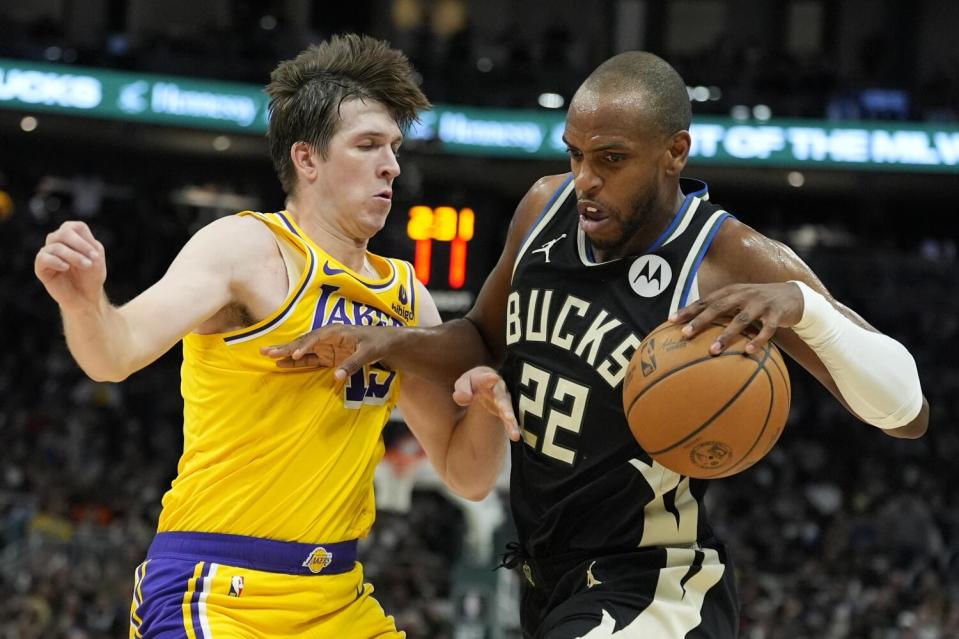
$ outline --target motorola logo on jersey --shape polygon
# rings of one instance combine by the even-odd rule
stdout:
[[[657,255],[643,255],[636,259],[631,265],[628,276],[630,284],[635,293],[643,297],[649,298],[654,297],[665,291],[671,282],[672,274],[670,265],[665,259]]]

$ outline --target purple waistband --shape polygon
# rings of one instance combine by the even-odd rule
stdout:
[[[239,535],[192,532],[163,532],[157,534],[147,554],[147,559],[168,558],[211,562],[263,571],[299,575],[327,575],[348,572],[354,568],[357,556],[357,540],[326,544],[310,544],[280,541]]]

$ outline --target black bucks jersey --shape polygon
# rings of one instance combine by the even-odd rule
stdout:
[[[520,442],[512,444],[511,503],[519,537],[531,557],[634,549],[639,547],[690,545],[711,537],[702,500],[707,483],[679,475],[654,462],[635,442],[624,416],[621,392],[628,362],[643,337],[668,318],[669,313],[698,298],[696,272],[715,235],[728,214],[709,202],[705,183],[682,179],[685,200],[671,224],[644,254],[597,264],[586,236],[580,229],[571,176],[554,196],[525,239],[515,263],[506,324],[507,359],[503,372],[523,434]]]

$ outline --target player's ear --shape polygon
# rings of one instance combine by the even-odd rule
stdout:
[[[290,155],[292,163],[297,174],[304,180],[309,183],[316,179],[318,171],[318,158],[312,146],[304,141],[298,141],[291,146],[290,151]]]
[[[687,163],[691,145],[691,138],[688,131],[682,130],[671,135],[668,139],[665,154],[666,173],[671,176],[677,176],[682,173]]]

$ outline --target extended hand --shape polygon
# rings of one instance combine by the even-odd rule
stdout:
[[[465,407],[477,402],[490,413],[498,417],[502,423],[509,438],[513,441],[519,441],[520,434],[516,418],[512,406],[511,398],[503,380],[497,372],[490,367],[480,366],[469,370],[459,377],[454,385],[453,400],[459,405]]]
[[[712,354],[717,355],[723,351],[733,338],[749,326],[757,324],[762,326],[758,333],[746,346],[747,353],[753,353],[763,348],[779,327],[789,327],[798,323],[802,317],[804,306],[802,293],[796,284],[788,282],[764,284],[738,284],[726,286],[689,305],[673,314],[669,319],[676,323],[688,323],[683,329],[685,337],[692,337],[716,320],[731,318],[727,326],[710,348]]]
[[[35,259],[35,273],[53,299],[65,310],[96,307],[102,297],[102,290],[106,276],[105,253],[102,244],[96,240],[86,223],[69,220],[47,236],[45,244],[38,252]]]
[[[333,377],[341,381],[346,379],[359,370],[366,364],[377,362],[387,355],[392,331],[383,327],[336,325],[328,325],[305,334],[286,344],[261,348],[262,354],[277,360],[277,365],[282,368],[294,368],[337,367]]]

